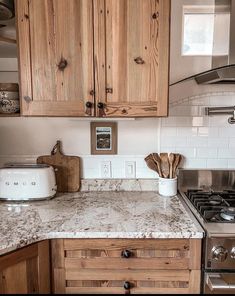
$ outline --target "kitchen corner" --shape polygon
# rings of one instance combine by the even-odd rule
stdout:
[[[112,238],[127,239],[162,238],[166,239],[173,238],[197,238],[201,239],[204,232],[195,219],[191,216],[189,211],[183,205],[180,196],[169,198],[160,196],[156,191],[84,191],[80,192],[63,194],[61,193],[56,197],[48,201],[26,202],[8,202],[0,204],[1,221],[0,242],[0,255],[21,247],[26,246],[32,243],[47,239],[64,238]]]
[[[0,0],[0,294],[210,294],[235,293],[235,61],[235,0],[4,0]]]

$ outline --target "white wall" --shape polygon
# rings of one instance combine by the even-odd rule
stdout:
[[[154,151],[158,151],[160,142],[158,140],[160,136],[159,119],[118,120],[118,155],[112,156],[90,156],[90,121],[86,119],[64,118],[0,118],[0,165],[9,161],[20,161],[25,160],[30,162],[35,160],[37,156],[49,154],[57,140],[62,140],[64,153],[70,155],[77,155],[82,157],[83,169],[83,178],[101,178],[101,172],[100,168],[101,161],[112,160],[112,178],[125,178],[125,161],[136,161],[136,178],[149,178],[156,177],[156,174],[148,169],[144,161],[144,157],[148,154]]]
[[[112,156],[90,156],[90,121],[86,119],[62,118],[0,118],[0,164],[10,161],[20,161],[25,160],[29,162],[35,161],[36,156],[49,154],[57,139],[62,140],[64,153],[71,155],[79,155],[82,159],[83,178],[101,178],[101,161],[110,160],[112,164],[112,178],[125,178],[125,161],[136,161],[136,178],[155,178],[156,174],[147,167],[144,161],[144,157],[151,152],[177,152],[182,154],[185,158],[183,166],[189,168],[235,168],[235,125],[229,125],[227,121],[228,116],[208,117],[204,115],[206,106],[235,106],[235,93],[225,93],[209,94],[205,96],[186,98],[170,104],[170,117],[161,119],[118,120],[118,155]]]

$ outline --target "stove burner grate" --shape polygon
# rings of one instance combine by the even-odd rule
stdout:
[[[235,223],[235,191],[231,190],[227,190],[219,192],[198,190],[189,190],[186,194],[189,199],[193,205],[197,210],[206,222]]]

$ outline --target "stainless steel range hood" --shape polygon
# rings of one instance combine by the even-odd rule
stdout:
[[[222,13],[228,13],[230,16],[230,21],[228,55],[220,55],[216,54],[218,49],[221,45],[221,41],[218,37],[217,30],[220,30],[219,23],[219,18],[215,17],[214,28],[213,52],[212,59],[212,69],[208,71],[199,74],[194,77],[198,84],[235,84],[235,0],[215,0],[215,15]]]

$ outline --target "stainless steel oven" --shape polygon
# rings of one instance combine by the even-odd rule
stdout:
[[[235,272],[233,273],[219,273],[215,272],[211,273],[210,272],[206,272],[204,276],[204,293],[209,294],[235,294]]]
[[[203,240],[202,267],[202,293],[209,294],[235,294],[235,170],[180,170],[178,187],[182,197],[205,231],[205,236]]]

